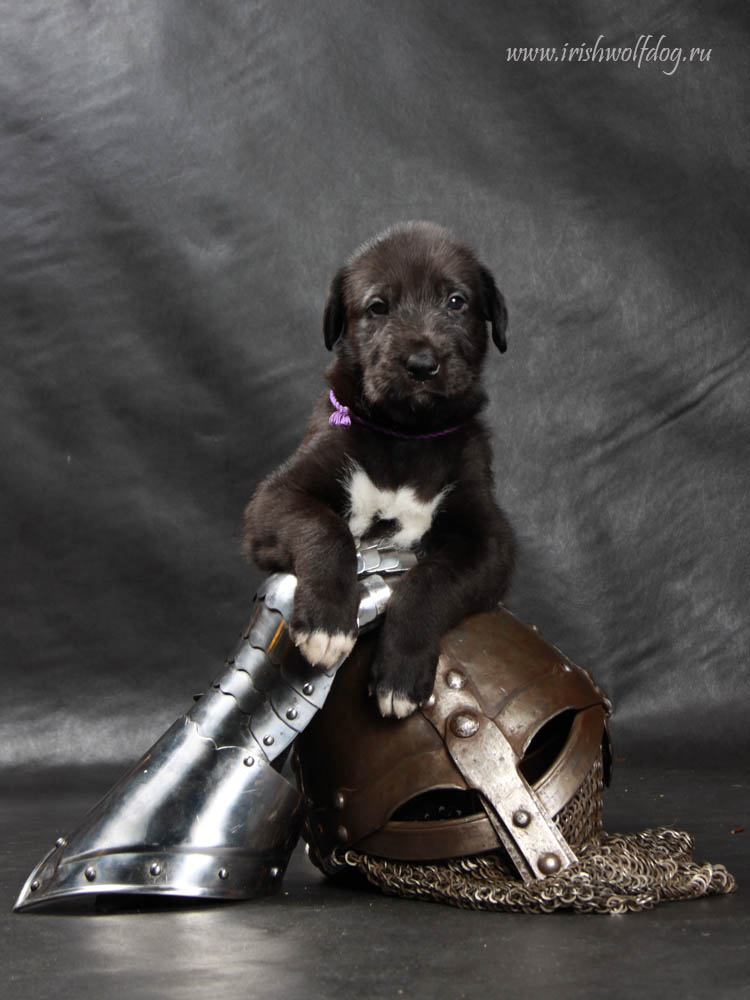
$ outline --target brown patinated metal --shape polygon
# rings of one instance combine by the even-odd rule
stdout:
[[[315,852],[323,857],[335,849],[350,848],[375,856],[413,861],[455,858],[504,848],[523,878],[536,878],[576,860],[553,821],[573,798],[601,756],[609,702],[587,673],[504,608],[467,618],[443,638],[433,699],[405,721],[382,720],[366,688],[375,637],[362,638],[336,680],[325,707],[297,742],[298,769],[303,790],[311,802],[306,832]],[[461,810],[440,807],[441,794],[451,790],[465,794]],[[428,802],[426,816],[401,818],[414,802]]]

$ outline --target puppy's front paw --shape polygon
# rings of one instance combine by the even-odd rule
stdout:
[[[353,600],[349,597],[337,602],[316,594],[312,588],[298,584],[290,627],[291,639],[311,664],[326,669],[331,668],[350,653],[357,639],[357,593],[355,588],[353,592]]]
[[[334,666],[341,659],[346,657],[351,651],[357,639],[357,633],[337,632],[330,634],[321,629],[317,629],[311,632],[292,630],[290,632],[293,641],[311,665],[328,669]]]
[[[415,712],[419,708],[419,703],[414,701],[411,697],[396,692],[384,685],[377,685],[376,694],[380,714],[385,718],[392,717],[400,719],[406,718]]]
[[[371,691],[376,696],[379,710],[382,716],[403,719],[415,712],[429,697],[433,689],[438,656],[438,650],[421,650],[418,655],[406,655],[387,650],[384,643],[376,656],[371,673]]]

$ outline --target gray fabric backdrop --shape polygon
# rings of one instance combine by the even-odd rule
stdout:
[[[425,218],[447,225],[476,246],[506,294],[510,309],[509,353],[490,356],[487,372],[499,496],[520,537],[519,572],[508,604],[594,674],[615,700],[617,750],[634,759],[655,752],[667,763],[719,764],[727,755],[748,761],[748,545],[750,353],[748,349],[748,35],[743,3],[499,2],[289,2],[8,0],[0,5],[2,268],[0,272],[3,624],[0,756],[8,765],[133,760],[216,674],[244,621],[258,573],[243,565],[237,546],[240,513],[255,483],[295,447],[327,360],[320,329],[326,285],[334,270],[363,239],[398,219]],[[640,36],[670,61],[564,61],[563,44],[636,47]],[[557,46],[558,61],[511,60],[510,46]]]

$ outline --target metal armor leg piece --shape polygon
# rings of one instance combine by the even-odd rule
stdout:
[[[323,704],[340,663],[325,672],[308,664],[291,641],[288,628],[297,578],[288,574],[273,574],[260,587],[249,626],[224,671],[190,711],[178,719],[133,768],[103,797],[69,838],[60,838],[27,879],[15,905],[16,911],[87,893],[130,893],[234,899],[265,895],[277,891],[301,828],[305,804],[298,790],[281,775],[282,755]],[[373,546],[358,553],[360,631],[378,622],[392,592],[393,575],[409,569],[416,561],[413,553]]]

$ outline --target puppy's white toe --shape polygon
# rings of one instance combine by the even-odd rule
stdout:
[[[392,716],[392,700],[393,694],[392,690],[387,692],[377,692],[377,701],[379,711],[382,717],[386,718]]]
[[[406,696],[400,695],[392,691],[378,692],[377,697],[380,714],[384,717],[393,717],[399,719],[404,719],[411,715],[419,707],[416,703]]]
[[[357,633],[348,633],[338,632],[328,637],[328,646],[324,657],[320,662],[326,669],[334,666],[343,659],[347,657],[352,650],[357,640]]]
[[[350,653],[356,641],[356,634],[339,632],[330,634],[322,630],[315,630],[310,633],[296,633],[292,635],[293,640],[307,660],[313,665],[328,669],[335,665]]]
[[[405,696],[401,696],[394,693],[393,697],[392,706],[393,714],[396,718],[401,719],[408,717],[416,711],[418,707],[417,703]]]

